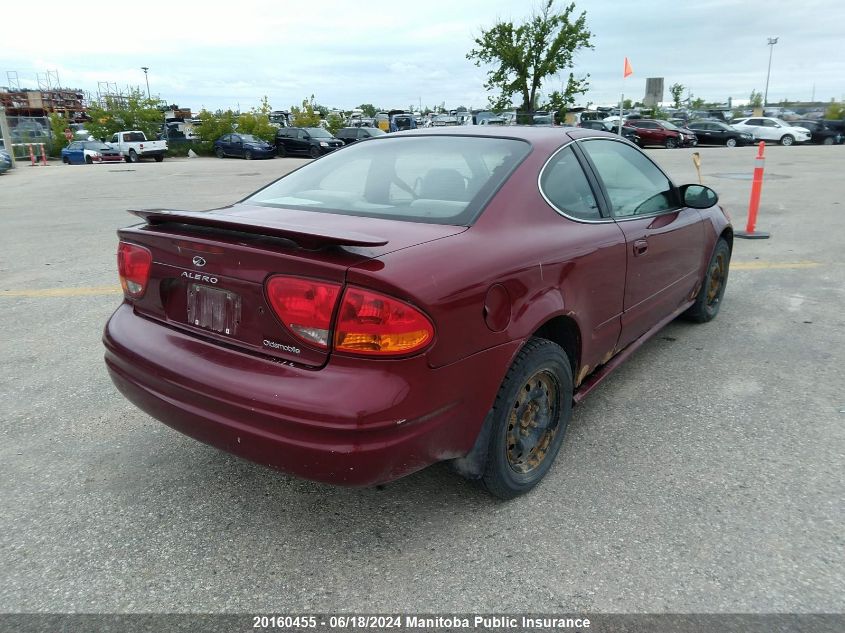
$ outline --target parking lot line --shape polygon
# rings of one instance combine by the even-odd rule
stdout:
[[[77,287],[59,288],[7,290],[0,291],[0,297],[21,298],[68,297],[91,296],[108,296],[122,293],[121,287],[116,285],[110,286]],[[786,262],[752,261],[748,262],[731,262],[731,270],[775,270],[804,269],[815,268],[822,265],[818,262],[808,261]]]

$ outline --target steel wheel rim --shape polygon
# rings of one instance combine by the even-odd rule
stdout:
[[[720,300],[726,274],[726,262],[724,254],[719,254],[711,266],[708,277],[707,304],[710,307],[715,306]]]
[[[546,370],[540,370],[534,374],[520,387],[509,415],[506,439],[506,450],[508,465],[517,473],[528,474],[541,466],[558,431],[560,414],[560,388],[557,380],[553,374]]]

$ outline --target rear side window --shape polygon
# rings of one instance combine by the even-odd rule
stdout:
[[[577,219],[590,220],[600,220],[601,217],[596,199],[580,164],[571,147],[566,147],[560,151],[551,159],[542,172],[540,180],[540,187],[543,194],[553,207],[566,216]]]
[[[581,146],[590,158],[601,181],[609,197],[614,217],[621,218],[643,215],[650,215],[677,209],[678,205],[674,188],[671,182],[643,153],[627,144],[608,140],[590,140],[582,142]]]
[[[251,204],[280,208],[280,215],[285,207],[323,212],[443,224],[467,225],[473,222],[491,196],[530,150],[530,144],[520,140],[486,137],[454,136],[420,136],[392,137],[387,136],[371,142],[351,145],[340,152],[330,154],[287,175],[246,200]]]

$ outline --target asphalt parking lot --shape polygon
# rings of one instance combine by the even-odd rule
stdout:
[[[498,502],[439,465],[379,489],[343,489],[293,479],[194,442],[136,410],[113,387],[104,369],[100,339],[103,324],[121,300],[115,268],[116,228],[136,222],[124,209],[157,207],[201,209],[228,204],[305,161],[296,158],[261,161],[198,159],[105,166],[25,166],[0,177],[0,377],[0,612],[290,612],[306,610],[376,612],[842,612],[845,463],[845,204],[841,182],[845,147],[832,147],[769,147],[758,229],[772,232],[772,240],[736,241],[725,305],[711,324],[671,323],[579,406],[557,463],[540,488],[511,502]],[[703,181],[718,191],[738,226],[745,223],[755,148],[700,148]],[[697,180],[690,150],[649,150],[679,183]]]

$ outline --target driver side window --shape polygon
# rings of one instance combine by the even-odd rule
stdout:
[[[620,142],[596,139],[582,142],[581,146],[592,161],[598,176],[601,180],[609,197],[614,217],[621,218],[662,213],[679,208],[676,193],[671,182],[649,159],[638,150]]]

